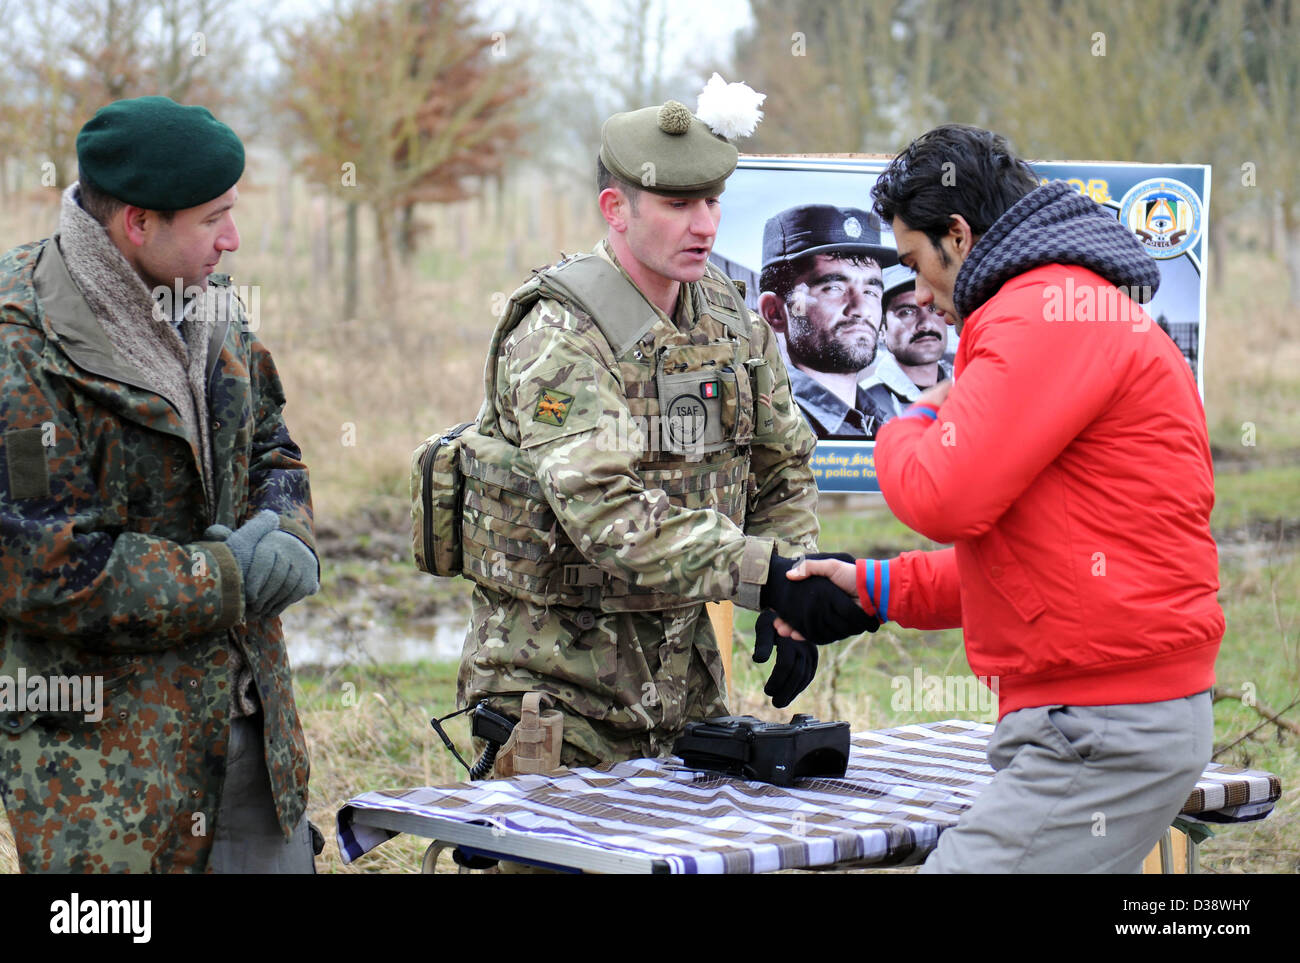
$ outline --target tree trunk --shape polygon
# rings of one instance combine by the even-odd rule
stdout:
[[[567,226],[566,221],[566,214],[568,206],[566,192],[557,192],[550,195],[552,213],[551,217],[552,229],[552,237],[551,250],[556,251],[560,250],[566,243]]]
[[[394,257],[394,236],[391,212],[377,203],[374,208],[379,262],[379,288],[376,299],[386,315],[396,303]]]
[[[1282,201],[1280,193],[1267,205],[1267,213],[1270,226],[1270,252],[1275,258],[1282,259],[1287,246],[1286,241],[1286,226]]]
[[[1209,273],[1208,278],[1209,286],[1215,291],[1221,291],[1225,275],[1226,261],[1228,254],[1225,242],[1225,238],[1227,231],[1226,219],[1220,221],[1217,230],[1209,232]]]
[[[300,313],[302,308],[301,295],[296,282],[295,271],[295,240],[293,201],[293,182],[291,170],[287,166],[283,168],[278,193],[278,227],[282,268],[277,283],[292,293],[295,307]]]
[[[414,204],[407,204],[403,206],[400,217],[398,240],[398,250],[401,262],[405,266],[409,264],[415,250],[415,237]]]
[[[1289,217],[1289,223],[1286,238],[1285,262],[1287,267],[1290,284],[1290,305],[1294,308],[1300,307],[1300,219]]]
[[[327,275],[331,278],[331,286],[333,282],[334,262],[333,229],[334,223],[333,200],[332,195],[327,192],[324,196],[324,222],[323,229],[325,237],[325,266]]]
[[[311,274],[316,284],[324,283],[328,275],[328,214],[325,196],[312,197],[309,203],[310,217],[310,231],[309,236],[311,256]]]
[[[346,218],[344,264],[344,295],[343,316],[345,320],[355,319],[358,311],[359,270],[358,233],[358,203],[350,200],[346,206]]]

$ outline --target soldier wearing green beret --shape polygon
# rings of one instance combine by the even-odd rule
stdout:
[[[256,337],[227,276],[214,274],[222,256],[240,244],[233,216],[245,154],[237,135],[204,108],[146,96],[108,104],[86,123],[77,140],[80,180],[65,191],[55,237],[17,247],[0,258],[0,639],[0,790],[24,872],[312,872],[313,854],[306,816],[308,764],[278,615],[319,585],[307,470],[282,418],[285,397],[271,355]]]
[[[717,130],[740,131],[700,119],[715,113],[702,97],[698,117],[677,101],[615,115],[603,127],[597,170],[598,203],[609,230],[592,254],[568,259],[517,290],[493,340],[477,431],[488,438],[465,463],[464,573],[477,583],[457,688],[461,704],[487,703],[510,718],[536,714],[536,692],[552,704],[545,737],[512,738],[495,762],[498,775],[667,754],[687,722],[726,713],[724,670],[704,602],[723,599],[756,610],[771,604],[776,559],[816,549],[816,487],[809,462],[816,441],[791,400],[789,382],[770,326],[747,310],[736,287],[708,261],[720,218],[720,198],[738,152]],[[777,667],[786,674],[797,643],[786,639]]]

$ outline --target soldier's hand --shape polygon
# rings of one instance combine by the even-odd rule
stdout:
[[[808,577],[796,582],[786,578],[799,560],[784,558],[773,550],[768,579],[760,594],[760,604],[765,608],[771,608],[806,641],[815,644],[824,644],[867,631],[875,631],[880,623],[875,616],[867,613],[859,606],[855,594],[848,594],[827,577],[820,575]],[[831,559],[852,564],[852,555],[816,553],[806,557],[813,559]]]
[[[277,616],[290,605],[319,590],[317,557],[306,544],[290,533],[277,530],[266,534],[255,547],[245,586],[245,592],[248,605],[255,614],[268,618]]]
[[[774,627],[775,613],[769,610],[760,614],[755,626],[754,662],[761,664],[767,661],[775,646],[777,653],[777,658],[764,689],[765,694],[771,697],[775,708],[785,708],[805,689],[815,676],[818,663],[818,654],[816,646],[808,642],[778,635]]]
[[[226,542],[241,569],[247,609],[252,614],[268,618],[277,616],[289,605],[318,591],[318,561],[308,546],[292,534],[278,530],[279,517],[271,510],[262,510],[233,533],[226,525],[212,525],[205,532],[205,538]]]
[[[278,529],[279,521],[278,516],[272,511],[262,510],[234,531],[223,525],[212,525],[204,532],[204,537],[209,540],[225,542],[237,561],[246,585],[255,547],[265,535]]]

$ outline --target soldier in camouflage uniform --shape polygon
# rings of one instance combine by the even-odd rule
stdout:
[[[516,719],[524,692],[545,692],[563,717],[562,764],[581,765],[666,754],[688,721],[726,714],[724,671],[704,601],[725,599],[755,610],[775,567],[770,560],[816,549],[816,485],[808,462],[816,442],[792,402],[788,380],[770,327],[746,309],[730,282],[707,263],[719,217],[718,197],[738,158],[734,147],[676,102],[613,116],[604,127],[598,166],[599,203],[610,230],[593,254],[566,262],[546,277],[586,277],[586,296],[562,299],[548,288],[512,330],[499,329],[488,364],[488,396],[477,428],[504,441],[516,458],[500,471],[469,464],[465,498],[465,574],[477,581],[458,683],[461,704],[487,703]],[[525,484],[508,480],[522,470]]]
[[[0,791],[24,872],[85,872],[313,869],[306,817],[308,765],[278,613],[318,584],[307,471],[281,415],[285,399],[272,357],[255,336],[226,277],[211,273],[222,253],[239,244],[231,213],[244,152],[233,132],[200,107],[181,107],[164,98],[141,98],[104,107],[77,138],[82,182],[67,189],[56,237],[16,248],[0,259],[0,680],[79,676],[102,680],[102,706],[0,697]],[[154,300],[170,278],[183,298],[174,305]],[[231,752],[232,732],[248,744]]]

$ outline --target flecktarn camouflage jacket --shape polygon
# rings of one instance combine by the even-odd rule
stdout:
[[[261,509],[275,511],[282,527],[314,547],[308,473],[282,419],[283,391],[270,354],[255,336],[227,279],[213,276],[206,295],[229,305],[208,346],[208,396],[214,467],[213,495],[206,496],[195,449],[174,407],[141,385],[140,373],[119,359],[69,275],[56,241],[19,246],[0,258],[0,708],[0,791],[25,871],[204,871],[211,846],[224,774],[231,704],[230,645],[238,646],[253,672],[265,718],[266,758],[281,827],[287,834],[299,821],[307,802],[308,761],[279,620],[245,619],[240,569],[226,545],[201,540],[209,523],[237,527]],[[81,704],[69,703],[74,681],[83,683]]]

